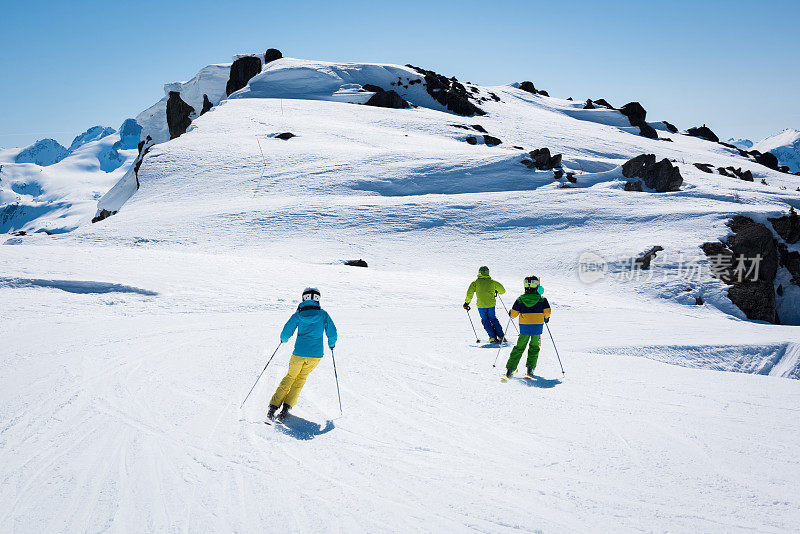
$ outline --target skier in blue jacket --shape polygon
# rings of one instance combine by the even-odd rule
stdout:
[[[319,302],[321,294],[317,288],[306,288],[302,294],[302,300],[294,314],[289,318],[280,335],[281,343],[287,343],[297,329],[298,334],[293,353],[290,359],[288,372],[279,385],[271,399],[268,414],[269,420],[274,420],[276,411],[283,405],[277,417],[280,421],[287,416],[289,411],[296,403],[307,378],[320,361],[324,354],[323,331],[327,337],[328,345],[333,351],[337,340],[337,330],[328,313],[320,307]]]

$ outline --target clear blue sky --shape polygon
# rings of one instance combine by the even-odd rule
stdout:
[[[800,49],[800,3],[791,0],[754,2],[732,1],[510,2],[498,1],[304,2],[202,1],[158,2],[140,0],[128,2],[5,2],[0,20],[0,147],[23,146],[43,137],[53,137],[67,145],[74,136],[94,124],[117,126],[163,96],[163,83],[191,78],[198,69],[210,63],[230,61],[230,55],[276,47],[288,56],[324,60],[412,63],[479,84],[494,85],[529,79],[555,96],[579,99],[604,97],[617,106],[634,99],[644,104],[650,120],[668,119],[682,129],[705,122],[722,137],[762,138],[788,127],[800,128],[800,71],[797,54]]]

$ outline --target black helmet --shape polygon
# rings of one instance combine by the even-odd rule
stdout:
[[[319,290],[313,287],[309,287],[304,290],[302,294],[302,300],[305,301],[312,300],[318,303],[321,295]]]

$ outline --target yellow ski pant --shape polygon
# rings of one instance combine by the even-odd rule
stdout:
[[[279,385],[271,399],[270,404],[274,406],[280,406],[283,402],[292,407],[296,404],[303,386],[304,386],[308,376],[320,362],[321,358],[301,357],[292,354],[290,359],[288,372]]]

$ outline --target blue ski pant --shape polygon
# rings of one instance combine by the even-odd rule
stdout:
[[[489,308],[477,308],[481,319],[481,322],[488,335],[491,337],[503,338],[504,334],[500,323],[496,316],[495,310],[494,306]]]

